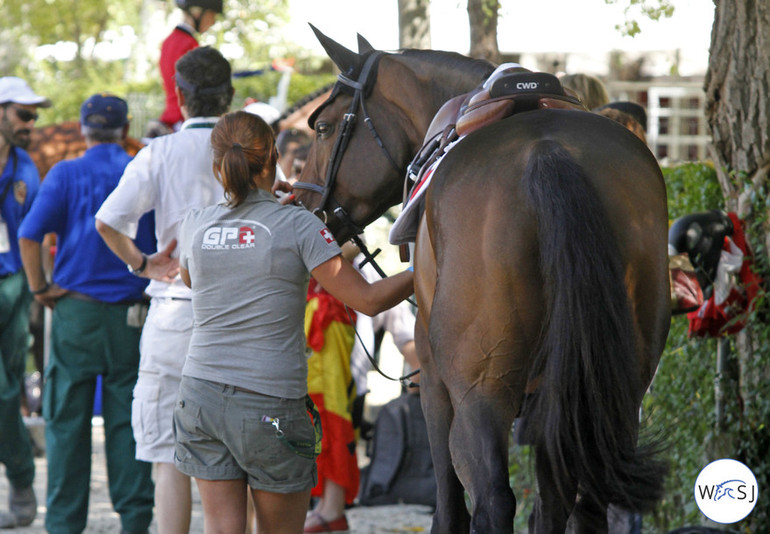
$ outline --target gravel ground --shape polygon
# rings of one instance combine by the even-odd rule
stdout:
[[[347,511],[351,534],[363,534],[410,533],[429,532],[431,521],[431,510],[424,506],[402,505],[375,507],[354,507]],[[105,464],[103,427],[99,418],[95,418],[93,429],[93,453],[89,518],[86,534],[99,534],[106,533],[117,534],[120,530],[119,518],[113,510],[108,494]],[[35,488],[38,500],[38,516],[31,526],[7,531],[11,533],[26,534],[37,534],[44,533],[45,493],[47,467],[45,457],[36,458],[36,469]],[[196,492],[194,496],[194,504],[191,534],[203,534],[203,520],[200,500]],[[7,511],[8,482],[5,476],[4,466],[0,465],[0,510]],[[149,531],[154,534],[158,531],[153,522]]]

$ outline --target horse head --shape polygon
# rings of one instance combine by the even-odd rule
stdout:
[[[488,63],[472,60],[452,53],[425,51],[404,51],[400,53],[387,53],[376,50],[362,36],[358,36],[359,52],[351,51],[328,37],[310,25],[330,58],[339,69],[340,74],[329,98],[314,111],[308,121],[315,134],[304,169],[295,187],[296,201],[321,217],[333,232],[340,243],[347,240],[403,199],[404,178],[407,166],[419,148],[431,119],[442,103],[452,96],[473,88],[490,68]],[[439,68],[437,64],[458,59],[464,62],[479,63],[473,71],[450,75],[447,68]]]

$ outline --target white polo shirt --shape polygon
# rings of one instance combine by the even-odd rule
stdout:
[[[215,204],[224,200],[224,190],[214,176],[212,168],[211,131],[219,117],[196,117],[184,122],[179,132],[156,138],[140,151],[127,167],[117,187],[104,202],[95,217],[99,220],[133,239],[136,233],[138,221],[144,213],[155,210],[155,227],[158,250],[163,250],[173,239],[177,239],[180,224],[190,210]],[[191,290],[178,278],[171,284],[155,280],[150,282],[146,292],[152,297],[166,297],[191,298]],[[172,257],[178,257],[178,248],[172,253]]]

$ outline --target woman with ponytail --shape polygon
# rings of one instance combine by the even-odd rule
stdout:
[[[197,479],[204,510],[206,532],[243,532],[246,526],[247,484],[253,497],[259,534],[302,534],[312,488],[317,480],[315,458],[320,451],[321,432],[316,411],[307,393],[307,366],[303,325],[308,281],[311,274],[330,293],[358,311],[372,316],[397,304],[413,292],[413,275],[409,270],[370,285],[343,256],[329,229],[315,216],[301,207],[280,204],[271,193],[276,171],[277,152],[272,130],[260,117],[240,110],[222,117],[211,134],[214,172],[225,191],[225,202],[188,213],[180,231],[180,275],[192,289],[195,324],[175,409],[176,463],[179,470]]]

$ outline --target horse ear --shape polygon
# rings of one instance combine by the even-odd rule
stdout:
[[[350,74],[356,70],[361,64],[361,56],[336,42],[325,35],[313,25],[309,24],[314,33],[330,58],[340,70],[344,74]]]
[[[357,34],[358,46],[358,51],[361,56],[367,53],[372,52],[376,49],[360,34]]]

